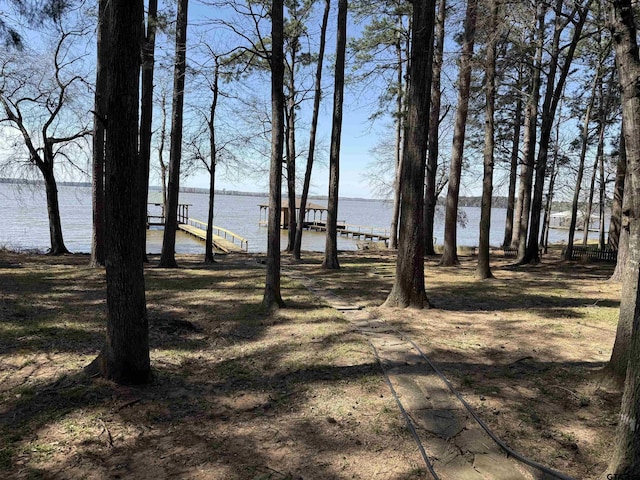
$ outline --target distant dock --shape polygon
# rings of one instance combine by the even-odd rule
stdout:
[[[350,224],[343,221],[337,221],[337,231],[338,235],[366,241],[379,242],[384,242],[387,247],[390,237],[390,230],[375,227]],[[306,204],[305,215],[304,229],[319,232],[327,231],[326,220],[323,220],[323,216],[327,211],[327,207],[309,202]],[[281,212],[281,229],[287,229],[289,222],[289,208],[288,201],[282,201]],[[259,225],[264,227],[268,223],[266,219],[269,205],[265,204],[261,204]],[[302,203],[297,198],[296,203],[296,219]]]
[[[338,235],[368,241],[376,241],[388,244],[390,237],[388,229],[382,229],[374,227],[350,224],[342,222],[338,222],[337,227],[337,231]],[[305,229],[321,232],[327,231],[326,222],[305,222]]]

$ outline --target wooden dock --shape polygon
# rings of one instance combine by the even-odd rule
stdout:
[[[388,229],[344,223],[345,222],[338,222],[337,227],[337,231],[338,235],[366,241],[372,241],[383,242],[387,245],[390,238],[390,234]],[[305,223],[305,228],[320,232],[327,231],[326,222],[322,221],[315,221]]]
[[[390,238],[389,230],[375,227],[357,225],[338,222],[337,227],[337,232],[339,236],[352,237],[350,238],[374,242],[384,242],[388,247],[388,242]],[[312,221],[310,222],[305,222],[304,229],[319,232],[325,232],[327,228],[325,221]],[[267,227],[268,223],[264,220],[259,220],[259,226],[263,227]]]
[[[364,243],[375,242],[383,243],[387,246],[390,239],[390,230],[376,227],[349,224],[343,221],[338,220],[337,225],[337,231],[338,235],[360,240]],[[307,202],[305,209],[305,216],[304,229],[319,232],[323,232],[327,231],[326,222],[322,217],[327,211],[327,207],[320,205]],[[281,205],[280,226],[283,229],[287,229],[289,224],[289,206],[287,200],[283,200]],[[260,213],[259,226],[267,227],[268,223],[267,217],[269,206],[268,204],[260,204]],[[298,215],[301,205],[300,199],[296,199],[296,219]],[[319,214],[319,220],[315,219],[317,214]],[[313,218],[310,217],[313,212]]]
[[[213,225],[212,230],[213,237],[212,242],[216,253],[244,253],[248,251],[248,240],[224,228]],[[206,237],[207,223],[188,217],[189,204],[179,204],[177,213],[178,229],[206,243]],[[154,226],[159,226],[164,227],[165,222],[164,211],[153,212],[148,211],[147,216],[147,228]],[[157,210],[162,208],[162,203],[149,203],[148,206],[153,207]]]
[[[248,240],[226,229],[212,225],[212,240],[214,248],[218,251],[224,253],[244,253],[248,251]],[[178,222],[178,229],[195,237],[206,242],[206,237],[207,223],[187,217],[186,222]]]

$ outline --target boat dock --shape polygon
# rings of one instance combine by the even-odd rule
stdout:
[[[349,237],[367,242],[383,242],[387,247],[390,237],[389,230],[374,227],[349,224],[339,221],[337,225],[337,235],[342,236]],[[305,222],[303,227],[304,229],[319,232],[327,232],[326,222],[322,221],[313,221],[309,222]],[[266,220],[260,220],[258,225],[265,228],[268,224]],[[282,226],[283,230],[288,227]]]
[[[374,227],[351,224],[343,222],[338,222],[337,227],[337,231],[338,235],[366,241],[372,241],[383,242],[388,245],[388,242],[390,238],[389,230]],[[325,221],[315,221],[311,222],[305,222],[305,229],[321,232],[325,232],[327,228]]]
[[[387,247],[390,237],[390,230],[376,227],[349,224],[339,220],[337,223],[337,231],[338,235],[368,242],[384,242]],[[319,232],[326,232],[326,222],[323,218],[327,211],[326,207],[321,205],[308,202],[305,208],[305,216],[304,229]],[[281,206],[280,225],[282,229],[288,229],[290,215],[288,201],[284,200]],[[264,226],[268,225],[267,216],[269,206],[268,204],[261,204],[259,225]],[[301,207],[299,199],[296,199],[296,219]]]
[[[224,228],[212,225],[212,242],[216,253],[244,253],[248,251],[248,240]],[[189,217],[189,204],[179,204],[177,217],[178,223],[177,229],[182,231],[206,243],[207,223]],[[147,228],[154,226],[164,226],[165,221],[164,214],[154,215],[148,212],[147,217]],[[149,206],[162,207],[160,203],[150,203]]]
[[[212,241],[215,249],[223,253],[244,253],[248,251],[248,240],[226,229],[212,225]],[[178,229],[187,233],[203,241],[206,241],[206,237],[207,223],[191,218],[186,218],[184,222],[178,222]]]

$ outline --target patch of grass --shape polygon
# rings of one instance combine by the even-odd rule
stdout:
[[[500,387],[496,386],[489,385],[483,384],[479,384],[481,385],[477,385],[474,389],[475,393],[481,395],[498,395],[500,392]]]
[[[43,458],[47,458],[53,455],[58,449],[57,444],[51,443],[31,443],[29,450],[33,453],[35,453],[37,457]]]
[[[245,361],[241,359],[231,359],[220,362],[214,366],[214,373],[225,380],[240,381],[247,381],[253,379],[258,373],[256,368]]]
[[[364,375],[359,378],[358,381],[361,386],[366,393],[373,393],[378,391],[381,387],[383,382],[381,376],[377,374],[370,374],[368,375]]]
[[[407,479],[419,478],[423,478],[427,475],[427,471],[425,468],[415,465],[411,467],[411,468],[407,473]]]
[[[461,385],[465,387],[473,387],[475,384],[475,380],[472,376],[467,374],[463,374],[460,378]]]
[[[14,394],[16,398],[20,398],[22,401],[27,400],[32,397],[36,394],[36,390],[34,386],[30,385],[22,385],[14,389]]]
[[[0,448],[0,470],[6,470],[11,468],[15,454],[14,448],[9,445]]]

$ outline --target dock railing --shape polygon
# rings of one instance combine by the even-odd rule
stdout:
[[[212,232],[216,235],[229,241],[234,244],[238,243],[241,249],[248,251],[248,240],[224,228],[213,225],[212,228]],[[198,228],[206,231],[207,227],[207,223],[193,218],[188,218],[188,224]]]

